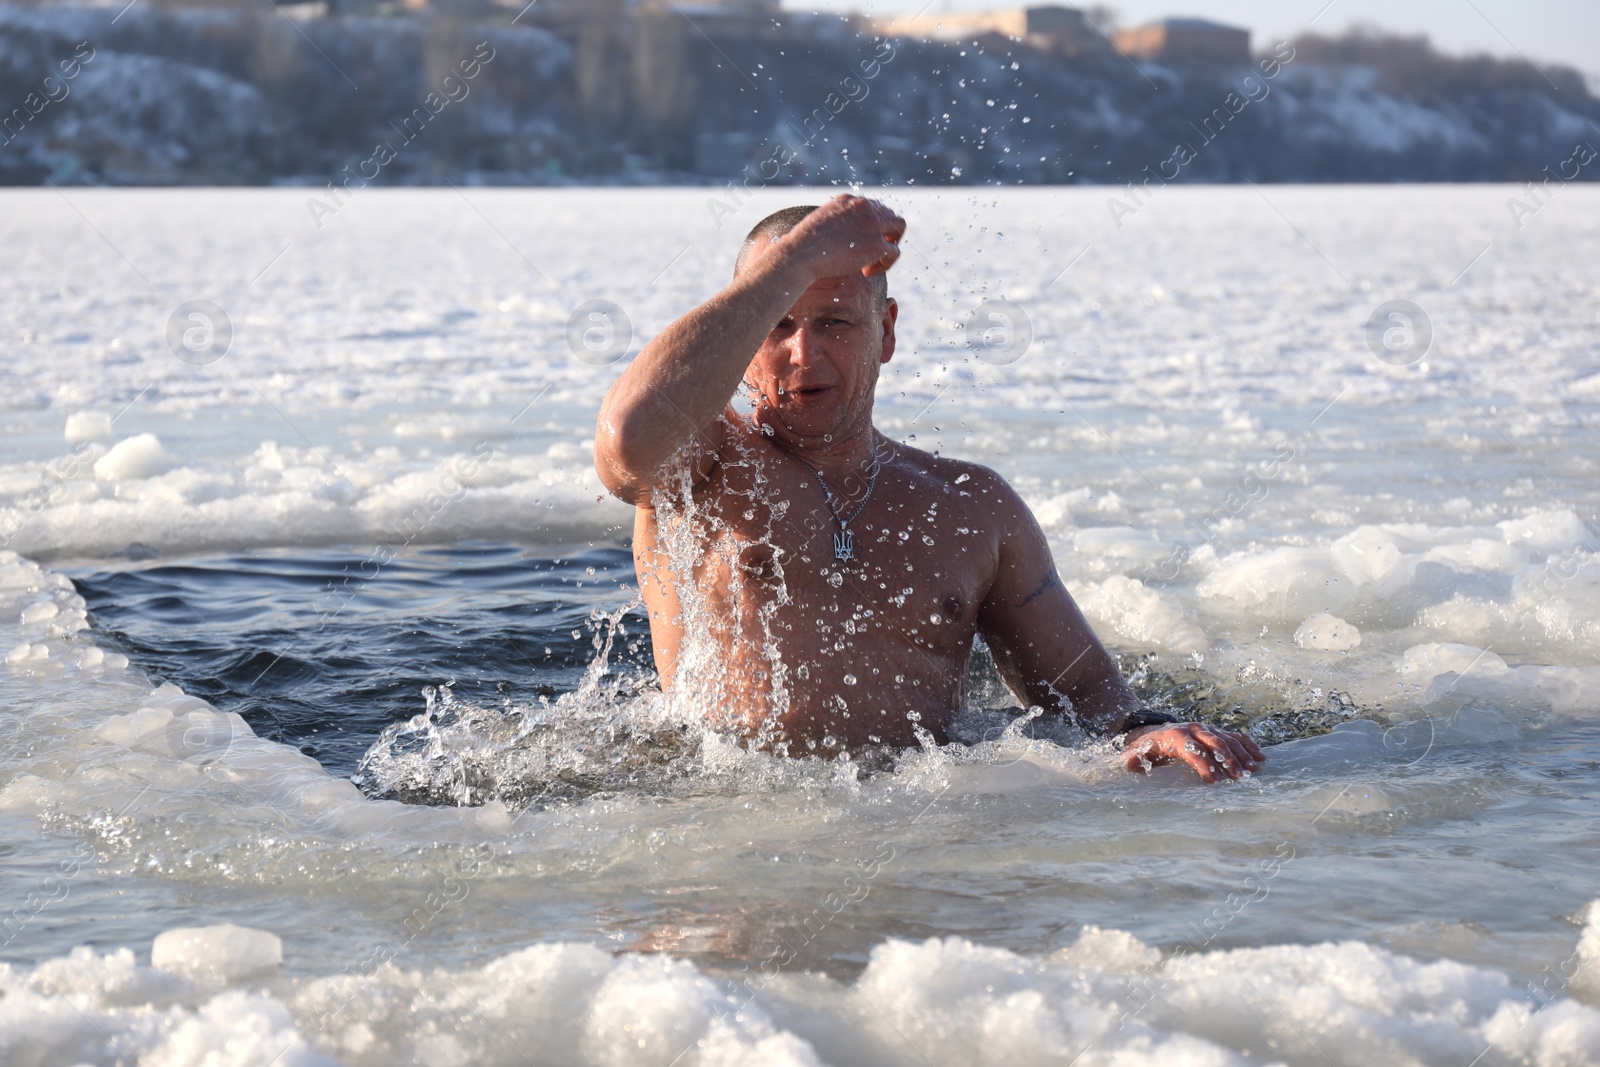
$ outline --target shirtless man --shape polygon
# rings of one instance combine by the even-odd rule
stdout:
[[[869,743],[914,745],[918,726],[941,742],[960,701],[964,670],[975,635],[982,634],[1006,683],[1023,705],[1072,716],[1092,734],[1125,735],[1128,770],[1181,761],[1208,783],[1253,772],[1266,757],[1250,737],[1145,711],[1059,580],[1044,534],[1014,488],[985,466],[935,456],[888,439],[873,429],[872,414],[879,368],[895,354],[897,303],[887,296],[887,278],[907,223],[879,202],[843,194],[818,208],[789,208],[760,222],[745,241],[731,284],[653,339],[610,389],[598,418],[595,465],[608,490],[637,508],[633,550],[662,685],[671,688],[692,627],[713,642],[718,705],[733,726],[795,755]],[[682,556],[685,531],[695,547],[693,563],[672,565],[669,540]],[[731,403],[742,386],[752,409],[743,415]]]

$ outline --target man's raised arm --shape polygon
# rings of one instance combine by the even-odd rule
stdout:
[[[805,290],[822,278],[853,273],[882,273],[897,259],[904,221],[878,202],[844,194],[826,203],[780,239],[752,249],[745,266],[724,290],[680,318],[651,340],[608,392],[598,417],[595,449],[597,473],[614,496],[644,506],[661,467],[692,438],[699,438],[694,475],[696,482],[706,477],[721,445],[722,417],[753,356]]]

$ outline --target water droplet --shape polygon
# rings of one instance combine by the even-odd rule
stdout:
[[[857,679],[855,675],[848,673],[844,675],[843,680],[846,685],[857,685]]]

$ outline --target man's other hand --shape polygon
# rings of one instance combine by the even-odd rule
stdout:
[[[1125,766],[1129,771],[1147,771],[1153,766],[1176,762],[1187,764],[1207,783],[1240,778],[1245,774],[1255,772],[1267,757],[1260,747],[1245,733],[1227,731],[1200,723],[1190,722],[1147,727],[1131,732],[1126,745]]]
[[[900,256],[899,242],[906,229],[906,221],[879,201],[843,193],[825,203],[796,226],[783,240],[792,243],[795,251],[811,265],[816,277],[838,277],[857,272],[867,276],[886,272]]]

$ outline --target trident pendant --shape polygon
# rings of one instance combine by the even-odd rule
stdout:
[[[833,545],[836,560],[843,562],[852,561],[854,557],[853,548],[853,537],[847,529],[841,529],[837,534],[833,535]]]

